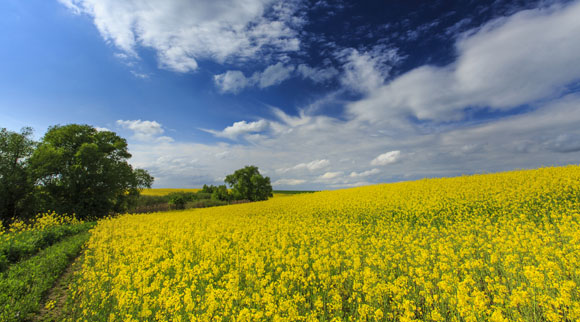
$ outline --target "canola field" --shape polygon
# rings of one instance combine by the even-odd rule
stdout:
[[[102,321],[580,321],[580,166],[563,167],[397,183],[277,198],[264,202],[144,215],[127,215],[99,222],[93,230],[68,306],[71,321]]]

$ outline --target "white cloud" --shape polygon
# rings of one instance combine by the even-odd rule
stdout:
[[[214,82],[221,92],[227,92],[236,94],[251,84],[251,80],[245,77],[245,75],[240,71],[228,71],[225,73],[214,76]]]
[[[217,131],[204,129],[202,130],[213,134],[218,137],[228,138],[233,140],[237,139],[240,135],[247,135],[264,131],[269,128],[269,122],[265,120],[258,120],[260,121],[250,122],[242,121],[236,122],[231,126],[226,127],[223,131]]]
[[[164,144],[147,141],[130,143],[131,161],[134,166],[147,169],[156,177],[156,187],[200,187],[204,184],[218,184],[215,178],[223,177],[248,164],[256,165],[263,171],[271,173],[272,183],[282,179],[306,181],[299,186],[308,189],[330,189],[393,181],[406,180],[437,176],[452,176],[472,173],[489,172],[563,164],[578,164],[579,153],[572,141],[580,136],[580,95],[570,95],[556,101],[538,106],[532,111],[481,124],[445,127],[435,133],[424,133],[413,131],[412,125],[384,134],[385,126],[369,124],[358,120],[338,120],[323,116],[280,116],[293,120],[288,123],[264,120],[280,127],[280,131],[263,132],[263,139],[247,144],[203,144],[192,142],[175,142]],[[368,170],[369,162],[385,151],[385,146],[405,146],[405,161],[388,164],[388,171]],[[330,160],[333,170],[323,172],[324,179],[319,175],[322,168],[312,171],[279,172],[281,160],[290,165],[308,164],[317,160]]]
[[[323,160],[318,160],[312,161],[308,163],[304,164],[300,164],[296,166],[298,168],[303,167],[307,169],[312,171],[320,169],[327,167],[330,163],[330,161],[326,159],[321,159]]]
[[[57,1],[64,5],[74,13],[76,14],[80,14],[82,10],[78,5],[77,5],[75,0],[59,0]]]
[[[251,122],[240,122],[214,134],[235,137],[252,135],[251,142],[206,144],[175,142],[165,144],[144,142],[130,143],[133,165],[151,170],[158,187],[201,186],[248,164],[253,164],[272,175],[273,182],[290,183],[304,180],[300,187],[311,189],[329,189],[392,181],[411,180],[425,177],[446,176],[578,163],[580,153],[577,142],[580,137],[580,93],[559,97],[570,79],[575,79],[578,57],[578,42],[570,41],[571,30],[576,30],[578,22],[570,17],[570,12],[577,16],[579,4],[524,12],[500,20],[457,38],[458,60],[446,67],[422,66],[368,92],[363,99],[348,106],[348,113],[334,118],[313,112],[321,109],[301,109],[291,115],[273,106],[271,117]],[[489,103],[494,108],[509,109],[521,103],[530,105],[514,115],[473,122],[437,122],[462,118],[462,109],[467,106],[476,108]],[[489,72],[498,76],[493,83],[478,84],[477,75],[466,76],[474,61],[489,66]],[[322,160],[332,161],[332,167],[309,170],[307,164]],[[512,45],[532,48],[527,54],[511,50]],[[432,120],[418,123],[409,120],[409,116]],[[565,41],[552,43],[552,35],[561,35]],[[388,164],[388,171],[376,171],[384,164]],[[549,45],[553,45],[554,55],[548,55]],[[300,170],[289,172],[282,171],[297,166]],[[548,30],[537,30],[536,23]],[[478,71],[485,78],[488,70]],[[375,163],[376,167],[369,169],[369,163]],[[565,71],[559,64],[568,64]],[[362,48],[357,55],[364,55]]]
[[[368,170],[361,172],[351,172],[349,176],[352,178],[366,177],[378,174],[381,172],[379,169],[373,168],[375,169]]]
[[[235,71],[230,70],[222,74],[214,75],[214,83],[223,94],[227,92],[236,94],[248,87],[257,86],[262,89],[268,87],[277,85],[281,83],[292,76],[292,74],[295,68],[291,65],[285,65],[281,62],[277,63],[277,64],[268,66],[263,72],[255,72],[251,77],[247,77],[240,71],[235,70]]]
[[[392,66],[402,59],[395,49],[384,49],[380,45],[371,50],[360,53],[355,49],[350,48],[343,50],[336,54],[338,58],[344,62],[343,67],[344,71],[340,79],[341,83],[348,89],[363,93],[371,92],[382,85]],[[262,88],[278,85],[297,74],[304,79],[310,79],[316,83],[325,83],[341,73],[333,66],[320,68],[312,67],[301,63],[297,68],[292,65],[287,65],[281,62],[266,67],[263,72],[255,72],[250,76],[246,76],[242,71],[232,70],[214,76],[214,82],[221,92],[228,92],[236,94],[245,88],[255,86]]]
[[[321,169],[326,167],[330,165],[330,161],[326,159],[319,159],[321,160],[316,160],[306,163],[301,163],[289,168],[282,168],[277,170],[277,172],[282,173],[283,173],[296,170],[306,170],[313,171]]]
[[[271,108],[273,114],[281,121],[287,126],[291,128],[306,124],[306,123],[310,122],[311,118],[305,114],[303,110],[299,110],[299,116],[294,117],[287,114],[285,112],[278,108],[274,107]]]
[[[261,74],[259,78],[258,86],[261,88],[265,88],[270,86],[277,85],[287,79],[291,77],[291,74],[294,70],[294,66],[285,66],[280,61],[279,63],[267,67]]]
[[[334,67],[318,68],[311,67],[305,64],[300,64],[297,69],[298,74],[299,74],[305,79],[310,79],[316,83],[323,83],[332,79],[338,75],[339,71]]]
[[[368,98],[349,105],[348,110],[352,116],[373,122],[382,119],[412,115],[420,119],[440,121],[457,120],[463,118],[463,109],[467,107],[488,107],[505,110],[560,94],[565,85],[580,79],[580,42],[576,40],[580,32],[580,2],[571,5],[523,11],[508,17],[495,20],[476,30],[468,32],[458,39],[456,45],[458,57],[456,62],[444,67],[424,66],[417,68],[370,92]],[[361,66],[368,66],[364,59],[359,58]],[[375,79],[371,85],[379,83],[375,75],[368,79]],[[368,74],[373,75],[370,68]]]
[[[298,185],[302,184],[306,182],[306,180],[300,179],[280,179],[278,180],[273,182],[272,184],[275,186],[291,186]]]
[[[359,50],[351,48],[343,50],[337,53],[337,57],[344,62],[343,68],[344,70],[340,80],[344,86],[354,91],[362,93],[369,93],[380,87],[388,76],[392,66],[402,59],[397,53],[397,49],[388,49],[381,46],[377,46],[369,51],[359,52]]]
[[[475,149],[475,153],[484,152],[484,154],[498,155],[497,150],[508,152],[568,153],[572,154],[577,151],[578,144],[572,140],[579,137],[580,129],[577,125],[580,120],[580,94],[571,94],[557,100],[546,104],[528,113],[509,117],[497,121],[453,131],[441,137],[440,146],[445,147],[458,146],[458,147],[486,145],[487,150]],[[506,158],[505,162],[512,162]]]
[[[400,158],[402,153],[398,150],[393,150],[395,151],[391,151],[381,154],[371,161],[370,164],[375,166],[382,165],[386,165],[391,164],[397,162]]]
[[[342,175],[344,173],[339,171],[338,171],[336,172],[327,172],[320,176],[320,179],[327,180],[334,179]]]
[[[133,138],[137,140],[144,141],[154,141],[160,143],[166,142],[171,142],[174,140],[167,136],[159,136],[165,132],[161,124],[155,121],[129,120],[117,120],[116,124],[122,128],[128,129],[133,132]]]
[[[133,70],[131,70],[131,74],[132,74],[136,77],[142,79],[148,79],[150,76],[149,75],[145,73],[141,73]]]
[[[111,130],[105,127],[94,127],[96,131],[97,130],[99,132],[104,132],[108,131],[110,132]]]
[[[131,57],[138,57],[138,47],[152,48],[157,54],[160,66],[178,72],[186,72],[198,69],[198,59],[208,59],[220,62],[233,59],[252,59],[264,52],[291,52],[301,49],[297,31],[306,21],[296,13],[302,6],[298,1],[287,2],[268,0],[240,0],[191,1],[171,0],[160,1],[148,0],[141,1],[123,0],[58,0],[76,14],[83,13],[91,16],[102,37]]]

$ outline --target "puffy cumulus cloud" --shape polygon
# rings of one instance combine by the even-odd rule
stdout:
[[[233,123],[233,125],[226,127],[223,131],[218,131],[203,129],[204,131],[214,134],[215,136],[235,140],[242,135],[247,135],[264,131],[269,128],[269,122],[265,120],[258,120],[260,121],[251,122],[241,121]]]
[[[246,77],[242,72],[237,70],[233,71],[232,70],[214,76],[214,83],[223,94],[227,92],[236,94],[248,87],[256,86],[262,89],[268,87],[277,85],[281,83],[292,76],[295,67],[291,65],[285,65],[281,62],[269,66],[262,72],[256,72],[249,77]]]
[[[348,110],[351,116],[373,122],[386,118],[414,116],[419,119],[439,121],[460,120],[466,107],[489,107],[500,110],[507,110],[522,105],[559,95],[567,85],[580,79],[580,42],[576,40],[580,31],[580,1],[568,4],[522,11],[510,16],[494,20],[475,30],[468,31],[458,38],[456,45],[458,59],[453,63],[445,67],[422,66],[410,71],[371,91],[367,98],[349,105]],[[368,59],[359,58],[355,55],[362,66],[367,66],[362,70],[369,70],[369,88],[380,83],[369,67]]]
[[[326,159],[322,159],[320,160],[316,160],[306,163],[301,163],[291,167],[287,168],[285,168],[277,169],[277,172],[281,173],[285,173],[290,171],[299,170],[306,170],[313,171],[317,170],[322,169],[330,165],[330,161]]]
[[[125,0],[58,0],[74,13],[91,15],[102,37],[113,44],[129,57],[138,57],[138,46],[152,48],[157,54],[160,66],[178,72],[186,72],[198,69],[198,59],[208,59],[222,62],[229,60],[255,58],[264,52],[291,52],[301,49],[297,30],[307,21],[299,12],[302,7],[301,1],[249,0],[231,0],[195,1],[169,0],[162,1],[152,0],[137,1]]]
[[[214,80],[215,84],[221,92],[227,92],[237,94],[252,83],[252,80],[245,77],[245,75],[240,71],[228,71],[225,73],[214,76]]]
[[[116,125],[122,128],[131,130],[133,133],[133,138],[137,140],[144,141],[153,141],[161,143],[162,142],[171,142],[174,140],[167,136],[160,136],[165,132],[161,124],[155,121],[144,121],[140,120],[117,120]]]
[[[377,166],[381,165],[382,166],[390,164],[397,162],[400,158],[402,153],[398,150],[393,150],[395,151],[390,151],[379,155],[369,163],[372,165]]]

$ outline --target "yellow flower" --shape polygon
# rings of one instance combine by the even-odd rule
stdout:
[[[285,321],[397,320],[402,321],[482,321],[580,319],[580,295],[578,289],[580,258],[580,166],[570,166],[451,178],[422,180],[274,198],[269,201],[165,213],[129,215],[101,220],[93,230],[71,292],[76,305],[69,308],[81,320],[93,320],[97,316],[121,321],[125,316],[142,320],[222,321],[262,320]],[[47,225],[52,222],[48,217],[37,221]],[[13,235],[5,232],[1,240]]]

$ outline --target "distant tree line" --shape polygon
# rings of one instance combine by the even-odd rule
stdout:
[[[39,143],[32,140],[32,128],[23,128],[19,133],[10,131],[4,128],[0,129],[0,219],[4,225],[8,225],[13,218],[24,219],[29,218],[40,212],[53,211],[63,214],[74,214],[81,219],[98,218],[117,212],[124,212],[131,208],[137,200],[141,189],[151,187],[154,179],[146,170],[133,168],[127,161],[131,156],[127,148],[127,141],[110,131],[98,131],[90,125],[71,124],[63,126],[51,126]]]
[[[258,168],[254,166],[247,166],[227,176],[224,181],[231,187],[230,189],[225,185],[219,185],[217,186],[204,184],[201,190],[197,192],[173,192],[164,196],[140,196],[135,207],[130,211],[135,213],[144,212],[154,212],[175,209],[198,208],[225,205],[229,204],[256,201],[266,200],[273,195],[273,192],[269,177],[265,177],[260,174]]]

